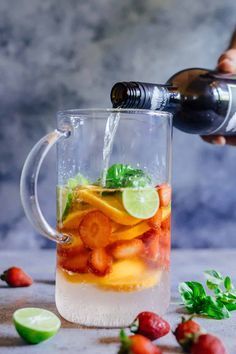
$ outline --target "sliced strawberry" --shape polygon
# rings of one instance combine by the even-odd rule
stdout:
[[[97,248],[99,249],[94,249],[91,254],[89,260],[89,267],[92,273],[93,273],[98,276],[103,276],[109,273],[111,269],[112,265],[112,260],[111,256],[107,254],[106,250],[103,248]]]
[[[153,229],[148,231],[142,235],[141,240],[143,241],[145,250],[144,253],[144,258],[148,260],[149,261],[153,261],[153,262],[157,261],[157,260],[159,256],[159,236],[160,230],[153,230]]]
[[[91,249],[101,248],[106,247],[109,243],[112,230],[111,223],[108,217],[101,212],[97,210],[88,213],[83,219],[80,224],[79,230],[80,236],[85,246]]]
[[[171,245],[170,230],[166,229],[161,229],[160,237],[159,239],[160,253],[160,257],[159,261],[160,265],[164,268],[169,268],[170,260],[170,251]]]
[[[170,230],[171,226],[171,216],[169,215],[166,219],[162,221],[161,226],[162,229],[167,230],[165,229]]]
[[[118,241],[111,246],[110,251],[111,255],[116,259],[123,259],[133,257],[138,255],[142,252],[144,251],[144,247],[143,242],[139,239],[133,239],[131,240],[122,240]]]
[[[157,188],[160,200],[160,206],[166,207],[170,204],[171,200],[171,188],[169,184],[165,183],[160,185]]]
[[[65,270],[77,273],[87,273],[88,271],[88,261],[90,254],[90,253],[88,250],[84,249],[84,250],[78,253],[77,255],[68,257],[60,257],[59,260],[59,265]]]
[[[162,217],[162,210],[163,209],[159,208],[155,215],[152,218],[148,219],[148,224],[151,228],[156,229],[160,228],[161,227]]]

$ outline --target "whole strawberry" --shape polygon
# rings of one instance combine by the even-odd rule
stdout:
[[[156,346],[147,338],[139,334],[130,336],[129,337],[125,334],[124,330],[121,330],[120,335],[121,345],[118,354],[162,354],[162,351]]]
[[[143,335],[144,336],[153,341],[154,340],[164,336],[169,333],[170,329],[170,324],[158,315],[152,312],[149,312],[145,311],[147,312],[142,312],[137,316],[133,322],[129,327],[131,331],[131,332]]]
[[[191,354],[226,354],[226,350],[220,339],[210,334],[203,334],[198,337],[197,342],[192,345],[191,350],[190,349]]]
[[[33,282],[32,278],[27,274],[20,268],[16,267],[12,267],[3,272],[3,273],[0,277],[1,280],[6,281],[7,284],[12,287],[23,287],[30,286]]]
[[[175,336],[177,341],[182,347],[185,351],[188,351],[192,345],[196,337],[200,335],[202,331],[200,325],[196,322],[191,319],[191,318],[187,320],[183,317],[182,318],[182,322],[178,324],[174,332],[173,332]]]

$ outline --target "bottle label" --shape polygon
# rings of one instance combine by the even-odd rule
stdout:
[[[151,97],[150,108],[152,110],[161,110],[165,109],[166,105],[168,104],[169,98],[168,90],[166,87],[160,86],[154,86]]]
[[[225,135],[231,135],[235,133],[236,131],[236,85],[232,84],[228,84],[229,94],[229,104],[226,116],[222,125],[215,131],[212,133],[219,133]]]

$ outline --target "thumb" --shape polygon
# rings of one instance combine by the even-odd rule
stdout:
[[[218,71],[228,73],[236,74],[236,49],[229,49],[220,56],[217,67]]]

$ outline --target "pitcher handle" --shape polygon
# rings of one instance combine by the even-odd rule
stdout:
[[[60,233],[49,225],[43,215],[40,206],[39,206],[37,185],[40,168],[42,163],[52,146],[61,139],[66,138],[70,135],[70,132],[61,132],[55,129],[54,131],[46,135],[36,143],[37,144],[33,147],[26,160],[22,171],[20,185],[20,192],[22,204],[27,217],[36,230],[48,238],[59,243],[70,243],[70,236],[65,234]]]

